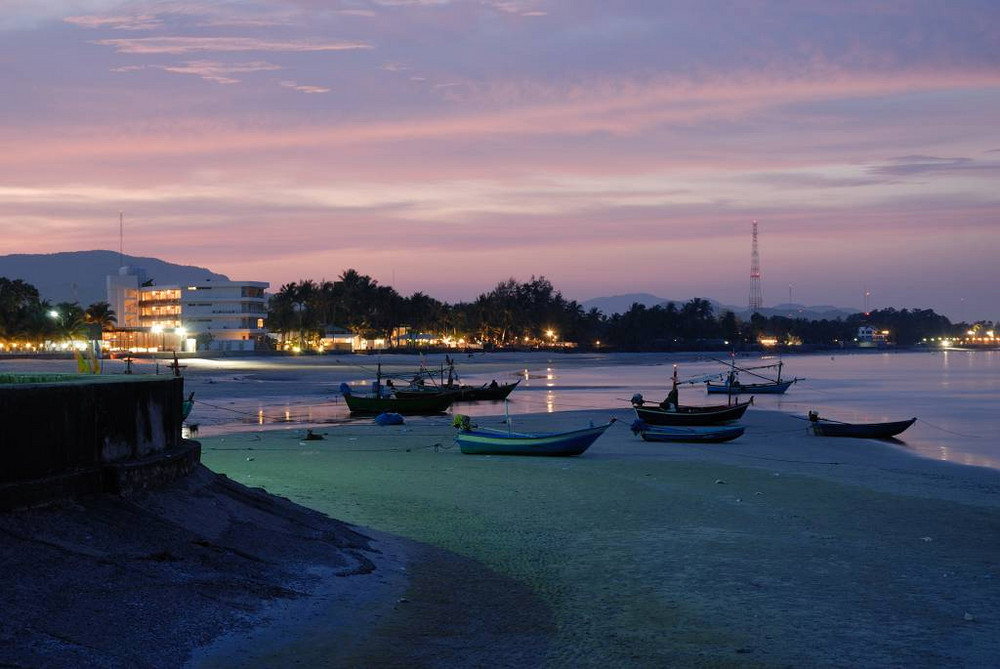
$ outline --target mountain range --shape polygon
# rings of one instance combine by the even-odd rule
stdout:
[[[228,281],[228,277],[201,267],[174,264],[156,258],[131,256],[105,250],[94,250],[48,254],[15,254],[0,256],[0,277],[23,280],[37,288],[42,298],[54,302],[77,302],[85,307],[95,302],[107,300],[105,276],[117,274],[122,265],[142,268],[157,285],[174,285],[205,280]],[[680,306],[689,300],[668,299],[647,293],[632,293],[621,295],[592,298],[581,303],[586,312],[595,307],[607,316],[627,312],[634,302],[649,307],[666,304],[671,301]],[[781,304],[758,310],[764,316],[784,316],[814,320],[842,318],[860,311],[829,306],[807,306],[796,304]],[[728,305],[709,299],[715,313],[720,314],[729,309],[744,320],[751,315],[747,308]]]
[[[172,264],[155,258],[130,256],[107,250],[94,250],[48,254],[16,254],[0,256],[0,277],[23,280],[38,289],[41,298],[55,303],[64,302],[77,302],[84,307],[107,299],[106,276],[116,274],[122,265],[142,268],[157,285],[170,285],[206,280],[225,281],[229,278],[201,267]]]

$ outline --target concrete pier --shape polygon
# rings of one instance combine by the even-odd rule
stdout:
[[[22,507],[90,493],[128,494],[166,483],[190,472],[200,461],[200,445],[181,439],[183,378],[161,377],[0,374],[0,495],[0,510]]]

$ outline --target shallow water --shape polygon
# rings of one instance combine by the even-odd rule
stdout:
[[[916,416],[919,421],[901,436],[901,446],[926,457],[1000,469],[1000,441],[992,437],[1000,395],[1000,351],[874,352],[785,356],[783,376],[802,378],[784,395],[757,395],[755,405],[804,417],[810,409],[830,418],[856,422],[898,420]],[[196,408],[190,420],[199,424],[202,435],[284,424],[290,426],[348,421],[350,416],[338,390],[341,382],[363,391],[374,378],[380,359],[373,356],[336,356],[278,357],[186,360],[185,388],[196,393]],[[666,395],[675,363],[681,382],[725,371],[728,357],[690,354],[557,354],[535,353],[456,355],[456,366],[464,383],[522,380],[506,405],[514,423],[518,414],[604,408],[612,415],[630,420],[629,399],[637,392],[656,402]],[[407,379],[424,363],[428,369],[440,369],[445,356],[382,355],[382,372],[398,379]],[[6,360],[0,363],[0,371],[30,370],[73,373],[72,360]],[[724,404],[725,396],[707,394],[702,383],[681,385],[682,404]],[[503,402],[456,403],[449,412],[480,416],[504,414]],[[165,365],[142,361],[134,366],[137,373],[169,373]],[[750,366],[777,362],[777,358],[738,356],[737,365]],[[125,363],[114,359],[105,363],[105,373],[122,373]]]

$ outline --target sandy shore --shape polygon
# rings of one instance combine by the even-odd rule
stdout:
[[[201,473],[198,477],[138,500],[101,499],[0,516],[0,585],[7,598],[0,620],[0,663],[16,666],[367,667],[687,667],[994,667],[1000,650],[1000,472],[916,457],[904,444],[812,437],[800,420],[755,406],[746,416],[747,434],[732,443],[702,446],[643,443],[626,429],[633,416],[625,410],[539,412],[514,416],[516,429],[572,429],[615,416],[621,419],[582,457],[549,459],[462,456],[453,445],[452,417],[412,418],[402,427],[377,427],[370,420],[279,424],[206,424],[201,437],[204,464],[247,488]],[[220,416],[249,408],[286,406],[293,421],[312,417],[293,401],[330,402],[331,370],[285,362],[242,370],[239,361],[192,363],[189,387]],[[301,441],[307,426],[326,436],[321,442]],[[486,379],[501,368],[489,361],[476,368]],[[498,417],[475,416],[481,424],[499,426]],[[285,497],[294,504],[262,495],[255,487]],[[55,360],[41,365],[47,371],[62,371]]]
[[[385,560],[385,588],[363,615],[347,614],[335,601],[320,597],[303,605],[310,613],[281,617],[197,659],[198,666],[273,666],[278,659],[308,666],[992,666],[1000,655],[1000,475],[994,470],[964,467],[913,457],[903,447],[875,442],[811,437],[800,422],[776,412],[750,411],[745,436],[726,445],[700,446],[645,443],[617,425],[580,458],[550,459],[463,456],[452,446],[450,418],[409,419],[405,426],[383,428],[366,424],[322,427],[323,442],[301,442],[301,428],[204,438],[204,460],[210,468],[359,526],[419,543],[396,543],[374,562]],[[571,427],[606,418],[608,412],[571,412],[517,418],[522,429]]]

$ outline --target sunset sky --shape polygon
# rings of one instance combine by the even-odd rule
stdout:
[[[746,306],[749,288],[751,220],[758,219],[764,305],[793,301],[860,308],[869,289],[872,308],[932,308],[955,320],[1000,319],[1000,3],[995,0],[674,1],[670,0],[0,0],[0,255],[119,248],[119,211],[125,211],[125,253],[208,267],[236,279],[269,281],[274,289],[296,279],[332,279],[351,267],[407,295],[418,290],[450,302],[472,299],[504,279],[545,275],[569,300],[643,291],[677,300],[698,296]]]

